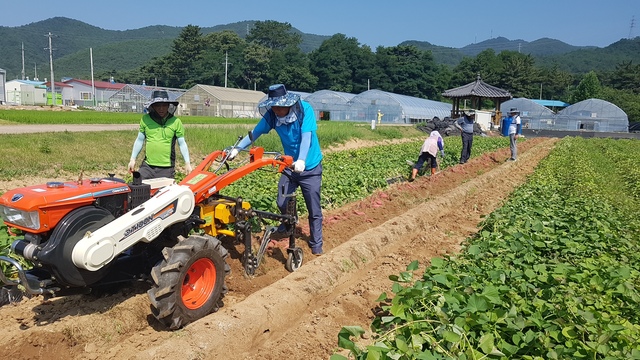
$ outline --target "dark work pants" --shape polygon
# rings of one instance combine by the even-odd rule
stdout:
[[[318,251],[322,250],[323,241],[322,228],[323,217],[322,213],[320,192],[322,183],[322,163],[315,167],[315,168],[298,173],[293,172],[290,179],[287,175],[282,175],[279,180],[278,189],[277,205],[283,215],[286,211],[286,207],[289,197],[283,195],[281,190],[284,187],[285,194],[292,194],[300,187],[308,211],[308,215],[310,232],[310,239],[308,244],[312,251]]]
[[[469,159],[471,155],[473,139],[473,135],[472,133],[468,133],[462,132],[462,148],[460,162],[462,164],[466,163]]]
[[[427,152],[422,152],[418,158],[418,160],[414,165],[414,169],[420,170],[423,166],[425,162],[429,161],[430,163],[430,167],[433,168],[437,168],[437,162],[436,157]]]
[[[164,167],[150,166],[144,160],[143,162],[138,170],[140,174],[140,179],[144,180],[163,177],[174,179],[175,177],[175,167]]]

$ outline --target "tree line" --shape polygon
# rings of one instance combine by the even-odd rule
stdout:
[[[187,25],[173,42],[170,53],[164,56],[154,58],[137,70],[100,74],[104,81],[113,75],[118,82],[135,83],[187,89],[197,84],[223,86],[264,91],[272,83],[284,83],[291,90],[310,92],[324,89],[357,94],[370,89],[377,89],[404,95],[443,101],[441,94],[444,90],[471,83],[479,75],[487,83],[509,91],[515,97],[551,99],[572,103],[591,98],[598,98],[614,103],[627,113],[630,121],[640,121],[640,65],[622,61],[611,71],[591,71],[585,74],[574,74],[560,69],[558,64],[537,64],[533,56],[513,51],[496,52],[490,48],[473,57],[465,57],[455,67],[436,63],[431,51],[420,50],[415,45],[379,46],[374,50],[343,34],[336,34],[326,40],[316,49],[307,54],[300,50],[301,35],[292,31],[292,24],[270,21],[257,21],[244,39],[231,30],[204,34],[199,26]]]

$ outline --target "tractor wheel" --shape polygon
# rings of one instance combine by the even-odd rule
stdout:
[[[230,268],[226,261],[228,253],[216,237],[193,235],[187,238],[180,237],[179,243],[171,248],[164,248],[162,252],[164,259],[152,269],[151,276],[155,285],[147,292],[151,303],[151,310],[156,319],[171,329],[178,329],[217,310],[223,305],[222,300],[227,291],[224,278],[230,273]]]
[[[297,247],[292,250],[288,252],[288,257],[286,262],[285,267],[289,272],[293,272],[300,268],[302,264],[303,260],[303,252],[301,248]]]

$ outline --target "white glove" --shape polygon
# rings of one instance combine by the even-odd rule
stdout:
[[[188,163],[185,164],[185,171],[187,176],[190,172],[192,172],[192,168],[190,164]]]
[[[226,159],[231,160],[232,160],[238,155],[239,151],[237,148],[233,148],[229,154],[228,158]]]
[[[129,172],[133,172],[135,170],[136,160],[135,158],[131,158],[129,163],[128,166],[128,168]]]
[[[295,172],[300,173],[304,171],[305,167],[305,161],[303,160],[298,160],[293,163],[293,167]]]

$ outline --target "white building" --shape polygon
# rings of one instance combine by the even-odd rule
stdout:
[[[47,88],[44,81],[21,80],[15,79],[17,80],[12,80],[5,83],[6,99],[6,104],[19,105],[46,105],[47,97]]]
[[[70,79],[63,82],[71,88],[62,88],[63,95],[62,97],[64,105],[70,106],[74,105],[86,107],[102,107],[107,108],[109,104],[109,98],[125,86],[125,84],[106,81],[94,81],[93,85],[91,80]],[[93,96],[94,92],[95,88],[95,97]]]

